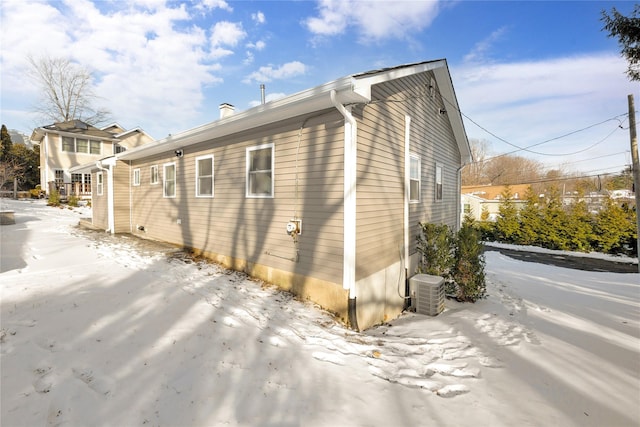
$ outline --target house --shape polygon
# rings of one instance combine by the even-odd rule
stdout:
[[[91,189],[91,174],[71,173],[70,169],[75,166],[97,161],[104,157],[151,142],[153,138],[138,128],[127,131],[119,125],[115,124],[99,129],[80,120],[73,120],[36,128],[31,135],[31,142],[40,145],[40,176],[41,188],[48,194],[52,185],[63,194],[67,195],[72,193],[80,196],[89,196]]]
[[[454,228],[460,225],[460,168],[472,158],[447,64],[445,59],[393,67],[352,75],[237,113],[230,104],[222,104],[220,120],[120,153],[79,170],[92,172],[93,225],[117,233],[129,233],[186,247],[229,268],[241,270],[319,304],[356,329],[363,329],[398,316],[406,305],[408,276],[414,275],[420,258],[415,246],[419,222],[445,223]]]
[[[462,205],[461,220],[468,216],[477,221],[483,220],[494,221],[498,218],[500,207],[503,201],[503,195],[508,188],[512,196],[512,202],[517,209],[521,209],[525,203],[524,196],[531,184],[518,184],[510,186],[500,185],[461,186],[461,201]]]

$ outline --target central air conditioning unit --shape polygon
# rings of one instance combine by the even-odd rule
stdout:
[[[433,316],[436,316],[444,310],[445,295],[444,282],[444,278],[438,276],[423,274],[418,274],[410,278],[410,293],[412,301],[412,307],[415,309],[416,313]]]

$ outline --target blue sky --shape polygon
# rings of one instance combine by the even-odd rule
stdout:
[[[5,0],[0,2],[1,23],[1,120],[9,128],[28,133],[39,124],[30,112],[38,97],[35,85],[25,77],[28,55],[66,56],[92,70],[99,104],[111,110],[114,120],[127,128],[140,127],[158,139],[217,119],[219,103],[232,103],[238,111],[248,109],[260,101],[260,83],[266,84],[267,101],[319,85],[350,74],[390,66],[442,58],[447,58],[469,139],[485,140],[492,155],[515,151],[520,147],[537,146],[516,153],[543,162],[546,167],[591,174],[617,172],[630,163],[627,96],[633,93],[639,106],[638,84],[629,82],[625,74],[626,62],[620,57],[617,42],[602,31],[601,12],[615,7],[625,15],[631,12],[634,2],[571,1],[501,2],[473,1],[432,2],[388,1],[255,1],[71,0],[51,1]]]

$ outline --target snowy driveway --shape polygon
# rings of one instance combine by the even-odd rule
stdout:
[[[640,290],[638,274],[593,273],[524,262],[493,252],[486,253],[490,297],[476,304],[447,303],[447,311],[434,318],[408,314],[389,324],[358,334],[339,326],[325,313],[234,272],[185,259],[171,247],[148,244],[132,238],[80,231],[74,227],[83,211],[48,208],[41,202],[0,200],[2,206],[16,211],[16,224],[0,227],[2,255],[0,266],[0,384],[1,426],[71,426],[90,425],[137,426],[416,426],[604,426],[638,425],[640,393]]]

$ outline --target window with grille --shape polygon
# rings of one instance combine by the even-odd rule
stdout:
[[[58,186],[64,183],[64,171],[59,169],[57,169],[54,171],[55,179],[55,184]]]

